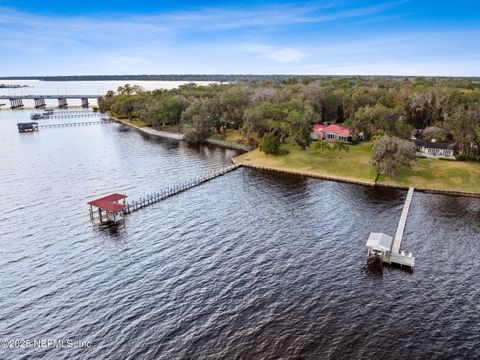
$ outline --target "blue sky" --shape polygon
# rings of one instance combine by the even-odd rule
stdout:
[[[480,76],[480,0],[441,1],[425,0],[370,1],[332,0],[301,2],[267,1],[132,1],[118,0],[113,2],[99,1],[0,1],[0,76],[41,75],[214,73],[231,74],[320,74]]]

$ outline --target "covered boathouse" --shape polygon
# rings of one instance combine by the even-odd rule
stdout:
[[[26,123],[17,123],[18,130],[20,133],[23,132],[29,132],[38,131],[38,123],[36,122],[28,122]]]
[[[93,221],[94,217],[94,208],[96,208],[98,212],[100,223],[109,222],[117,223],[120,222],[124,222],[124,209],[126,205],[125,200],[127,196],[119,193],[115,193],[86,203],[90,206],[90,216]],[[105,214],[105,220],[103,215],[103,211]]]

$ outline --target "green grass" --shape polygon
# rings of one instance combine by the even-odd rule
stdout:
[[[287,155],[275,156],[267,155],[257,150],[235,157],[236,162],[287,171],[306,173],[313,175],[331,177],[339,179],[374,183],[376,174],[369,164],[372,149],[370,143],[362,143],[358,145],[349,145],[349,153],[333,151],[314,151],[313,145],[305,151],[291,145],[284,145],[281,149],[290,151]],[[444,161],[436,159],[418,158],[411,169],[402,169],[396,177],[381,176],[377,182],[381,184],[407,187],[412,186],[423,189],[470,192],[480,193],[480,164],[471,162],[449,161]]]
[[[449,161],[422,158],[417,160],[411,169],[402,169],[396,177],[392,178],[385,176],[381,176],[379,180],[379,184],[387,184],[405,186],[413,186],[420,188],[438,190],[460,191],[480,193],[480,164],[471,162]]]
[[[365,182],[374,183],[375,177],[375,173],[368,165],[371,154],[370,144],[360,144],[362,145],[349,146],[350,150],[348,153],[344,152],[330,151],[314,151],[312,146],[306,150],[302,150],[295,146],[291,145],[283,145],[282,150],[290,152],[287,155],[279,156],[266,155],[258,150],[258,149],[240,156],[235,159],[241,163],[277,168],[285,170],[311,173],[325,176],[341,178],[355,181],[356,180]]]
[[[131,122],[129,122],[127,118],[126,121],[130,123],[135,126],[140,127],[144,127],[149,126],[146,123],[141,120],[140,120],[136,118],[135,117]]]

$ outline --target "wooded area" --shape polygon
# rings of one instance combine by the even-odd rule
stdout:
[[[136,116],[150,126],[176,125],[179,130],[186,127],[193,129],[188,135],[188,139],[193,142],[202,140],[212,136],[224,137],[228,129],[239,129],[246,144],[257,145],[266,134],[269,140],[282,144],[288,142],[305,149],[310,143],[311,124],[318,122],[342,123],[356,134],[362,133],[366,139],[377,138],[385,135],[409,139],[415,129],[420,129],[419,136],[455,144],[465,160],[479,159],[480,133],[480,82],[476,79],[368,77],[322,78],[305,77],[301,78],[291,78],[280,81],[244,82],[203,86],[188,84],[172,90],[158,90],[147,92],[136,86],[125,85],[99,99],[100,112],[110,111],[115,115],[132,118]]]

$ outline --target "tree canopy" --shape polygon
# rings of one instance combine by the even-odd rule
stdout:
[[[148,125],[162,127],[175,124],[179,129],[187,127],[196,133],[189,137],[199,141],[210,136],[225,137],[228,129],[239,130],[247,142],[256,146],[266,133],[274,134],[282,143],[289,142],[303,148],[309,146],[311,125],[317,122],[342,123],[355,134],[363,133],[366,139],[373,139],[385,136],[409,139],[414,129],[425,131],[425,139],[437,138],[454,143],[461,153],[480,158],[480,83],[479,79],[382,77],[289,77],[282,78],[258,78],[263,80],[203,86],[192,84],[186,84],[174,89],[149,91],[127,84],[118,88],[116,92],[110,91],[99,99],[99,110],[103,112],[109,111],[120,117],[138,117]]]
[[[385,137],[385,138],[375,141],[373,147],[373,153],[371,161],[371,164],[377,173],[377,175],[382,174],[392,176],[396,176],[399,170],[404,167],[410,167],[415,159],[415,147],[412,142],[395,137]]]

